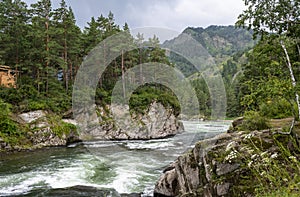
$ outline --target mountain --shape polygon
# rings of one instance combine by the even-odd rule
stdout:
[[[201,64],[206,65],[205,60],[209,59],[213,59],[214,63],[219,66],[221,64],[234,56],[238,56],[238,58],[242,56],[244,52],[250,49],[254,46],[256,42],[252,38],[252,32],[245,29],[239,28],[232,26],[217,26],[213,25],[206,28],[198,27],[189,27],[184,30],[179,36],[171,40],[165,41],[162,46],[166,48],[171,48],[178,45],[186,50],[190,50],[191,46],[190,42],[184,46],[183,41],[189,37],[193,39],[193,42],[197,42],[198,48],[202,52],[188,51],[188,59],[200,58],[198,56],[203,56]],[[188,76],[195,73],[197,71],[187,59],[181,55],[174,53],[170,53],[170,59],[182,73]],[[192,58],[191,52],[195,55]]]
[[[253,48],[256,42],[253,38],[253,33],[250,31],[232,26],[210,26],[206,28],[199,27],[195,28],[191,27],[186,28],[182,33],[175,38],[164,42],[162,47],[167,49],[170,61],[185,77],[189,79],[197,95],[200,108],[200,113],[206,117],[210,117],[213,111],[220,110],[220,114],[224,109],[221,107],[227,105],[226,116],[233,117],[239,116],[242,111],[242,109],[239,104],[239,80],[243,64],[247,63],[246,53]],[[227,101],[227,104],[226,104],[222,101]],[[186,101],[188,103],[188,97]]]
[[[242,51],[248,48],[252,48],[255,43],[252,38],[252,32],[241,28],[237,28],[233,26],[210,26],[205,29],[200,27],[201,28],[195,28],[189,27],[184,30],[183,33],[190,35],[204,46],[213,57],[219,54],[228,55],[232,55],[237,52]]]

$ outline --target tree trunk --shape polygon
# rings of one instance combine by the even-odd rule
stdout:
[[[64,62],[66,67],[65,70],[66,68],[65,75],[66,73],[65,80],[65,87],[67,92],[68,90],[69,79],[68,70],[68,64],[67,57],[68,59],[67,54],[68,56],[67,51],[67,43],[66,32],[67,34],[66,26],[64,26]]]
[[[143,76],[142,71],[143,73],[142,62],[142,50],[143,49],[139,48],[139,55],[140,57],[139,58],[140,70],[139,69],[140,75],[140,83],[143,84]]]
[[[37,72],[37,88],[39,94],[40,92],[40,71],[38,67]]]
[[[124,59],[124,53],[122,49],[121,60],[121,64],[122,78],[122,82],[123,92],[123,96],[124,100],[126,98],[126,94],[125,90],[126,92],[125,87],[125,74]]]
[[[45,89],[47,95],[48,93],[49,84],[48,79],[48,75],[49,59],[49,40],[50,42],[49,33],[49,17],[47,14],[45,23],[46,33],[46,44],[45,42],[46,48],[47,56],[45,64],[46,72],[46,87]]]
[[[292,81],[292,85],[295,89],[296,85],[296,82],[293,71],[289,55],[285,45],[283,41],[281,39],[280,43],[282,48],[283,48],[287,61],[287,65],[288,67],[290,72],[290,76]],[[295,99],[297,104],[298,110],[298,118],[300,118],[300,109],[299,96],[296,90],[295,92]]]

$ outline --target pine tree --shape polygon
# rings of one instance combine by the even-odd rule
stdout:
[[[31,36],[32,40],[35,40],[36,48],[33,48],[33,50],[37,50],[35,54],[35,58],[34,61],[37,66],[38,67],[36,71],[37,79],[37,87],[39,92],[42,90],[40,85],[44,85],[44,91],[47,95],[49,88],[49,70],[51,58],[50,53],[50,48],[51,44],[50,37],[50,18],[52,13],[51,0],[42,0],[31,5],[32,9],[31,11],[33,15],[32,20],[32,30]]]
[[[78,60],[81,59],[78,55],[81,53],[79,49],[81,33],[80,29],[76,25],[75,17],[71,8],[68,9],[66,4],[64,0],[62,0],[59,9],[54,10],[53,17],[55,28],[55,39],[59,46],[58,51],[59,51],[59,55],[63,61],[58,62],[58,64],[63,71],[63,80],[65,85],[66,91],[68,91],[70,82],[72,83],[74,70],[73,71],[73,67],[75,63],[78,68]]]
[[[28,12],[26,4],[20,0],[14,0],[16,1],[9,0],[5,0],[0,2],[0,21],[1,27],[0,40],[2,61],[3,63],[12,67],[16,69],[17,71],[20,70],[20,66],[24,66],[25,57],[27,52],[28,44],[26,41],[26,35],[28,31],[27,25],[28,21]]]

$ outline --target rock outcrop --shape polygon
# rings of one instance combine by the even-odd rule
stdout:
[[[94,106],[97,110],[97,114],[90,115],[89,112],[85,113],[79,113],[79,117],[75,120],[70,118],[73,113],[69,111],[63,116],[69,119],[62,119],[54,114],[50,114],[46,111],[40,110],[24,113],[14,116],[14,121],[21,125],[25,126],[26,130],[24,139],[26,139],[26,143],[19,145],[12,145],[7,143],[5,139],[0,138],[0,150],[8,151],[13,150],[32,149],[53,146],[64,146],[75,142],[79,142],[83,140],[120,140],[135,139],[140,140],[164,138],[175,135],[183,130],[183,126],[181,122],[178,121],[171,108],[166,108],[159,103],[153,102],[144,113],[130,114],[128,106],[114,106],[114,110],[115,114],[113,115],[111,111],[112,106],[99,107],[101,106]],[[81,122],[89,122],[86,125],[87,130],[79,130]],[[62,128],[63,124],[73,125],[73,128]]]
[[[2,139],[0,139],[0,149],[8,151],[12,150],[33,149],[45,147],[58,146],[65,146],[71,143],[80,141],[79,136],[75,128],[73,129],[68,129],[65,131],[60,131],[63,124],[62,120],[55,120],[55,122],[52,120],[47,112],[42,110],[36,110],[38,111],[33,111],[25,113],[20,114],[15,118],[17,122],[21,125],[28,125],[28,131],[24,134],[26,139],[26,143],[19,145],[12,145],[6,142]],[[65,122],[73,124],[72,121],[65,120]],[[59,131],[54,131],[57,127]]]
[[[289,141],[289,136],[280,136],[275,141],[274,132],[267,130],[262,131],[223,133],[213,138],[204,140],[197,143],[194,148],[183,155],[179,156],[162,174],[155,186],[154,196],[158,197],[175,196],[196,196],[213,197],[222,196],[226,197],[237,196],[253,196],[255,185],[252,180],[256,178],[251,170],[254,161],[258,165],[264,165],[273,159],[280,158],[280,149],[276,143],[277,140]],[[258,147],[261,154],[256,153]]]
[[[144,113],[134,114],[130,114],[129,110],[129,106],[113,106],[114,114],[112,114],[111,106],[101,107],[97,107],[98,112],[98,116],[94,115],[91,116],[89,113],[80,113],[77,117],[78,122],[89,122],[90,128],[88,128],[89,126],[84,127],[89,129],[83,129],[80,135],[82,139],[96,139],[119,140],[137,139],[139,140],[154,139],[163,138],[175,135],[183,131],[183,127],[182,123],[178,121],[171,108],[166,108],[161,104],[154,101]]]

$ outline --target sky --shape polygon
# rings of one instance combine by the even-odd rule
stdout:
[[[90,20],[92,16],[97,17],[101,15],[107,16],[110,10],[114,14],[116,23],[122,27],[126,21],[131,29],[146,27],[159,27],[171,29],[179,32],[183,31],[186,27],[206,27],[210,25],[233,25],[237,19],[238,15],[244,10],[243,0],[66,0],[67,4],[72,7],[77,21],[77,25],[84,28]],[[52,4],[54,8],[58,6],[61,0],[52,0]],[[28,4],[34,3],[38,0],[24,0]]]

